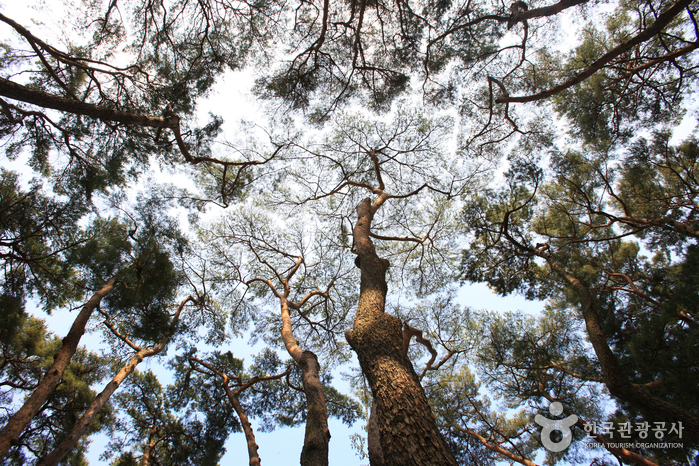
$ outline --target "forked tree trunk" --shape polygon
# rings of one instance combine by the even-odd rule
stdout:
[[[71,360],[76,351],[81,338],[85,331],[86,325],[90,317],[101,301],[115,287],[116,278],[112,278],[87,301],[73,323],[67,335],[63,340],[60,350],[55,354],[53,363],[32,394],[23,405],[9,420],[0,433],[0,457],[5,457],[13,442],[17,441],[19,437],[51,394],[54,392]]]
[[[385,301],[387,290],[385,276],[389,262],[378,257],[369,236],[372,218],[382,199],[378,199],[372,207],[370,199],[364,199],[357,208],[358,220],[353,233],[361,275],[360,298],[352,332],[347,332],[348,341],[357,354],[363,372],[369,383],[373,397],[372,415],[376,423],[383,463],[370,453],[370,464],[401,465],[457,465],[456,461],[439,430],[423,389],[408,357],[402,348],[402,323],[395,317],[385,313]]]

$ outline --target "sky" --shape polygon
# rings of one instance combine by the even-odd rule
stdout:
[[[235,134],[240,119],[259,121],[264,112],[257,104],[250,91],[254,82],[254,72],[228,72],[217,84],[206,100],[201,103],[199,110],[204,119],[209,112],[225,117],[224,134]],[[282,428],[270,433],[257,432],[256,437],[262,462],[266,466],[285,466],[298,463],[303,442],[304,426],[294,428]],[[32,26],[28,19],[36,16],[38,11],[29,6],[32,2],[0,2],[0,11],[27,26],[35,34],[50,43],[53,38],[61,39],[62,29],[51,25],[61,18],[62,0],[47,0],[35,2],[47,8],[40,14],[45,15],[45,27]],[[496,295],[483,284],[463,286],[459,294],[459,302],[475,309],[485,309],[505,311],[523,310],[532,314],[541,311],[542,304],[529,302],[518,296],[501,297]],[[351,446],[350,435],[356,432],[362,433],[362,419],[349,428],[335,419],[329,419],[331,435],[329,460],[331,465],[346,466],[368,465],[368,459],[361,460]],[[48,316],[39,310],[34,310],[37,317],[45,318],[50,331],[61,337],[66,335],[77,311],[59,310]],[[244,434],[235,433],[230,436],[226,446],[227,452],[220,464],[242,464],[247,462],[247,449]],[[88,458],[91,465],[105,465],[99,458],[109,440],[104,434],[92,437]],[[230,349],[237,357],[247,357],[260,349],[248,347],[244,338],[233,342],[230,347],[218,348],[225,351]],[[83,337],[83,344],[91,348],[105,347],[97,333]],[[152,361],[146,360],[139,366],[139,370],[154,368],[166,359],[162,358]],[[17,170],[23,166],[20,162],[11,164],[11,168]],[[340,383],[339,389],[349,391],[348,383]],[[179,183],[187,184],[189,180],[178,178]],[[340,370],[334,372],[338,382]],[[1,163],[7,167],[7,161],[3,159]],[[359,366],[355,358],[353,365]]]
[[[259,453],[264,466],[287,466],[298,462],[303,444],[304,426],[294,428],[280,428],[270,433],[256,432],[256,440],[259,446]],[[530,314],[536,314],[542,309],[542,303],[529,301],[519,296],[502,297],[495,294],[483,284],[464,285],[459,291],[458,302],[477,310],[486,309],[503,312],[508,311],[524,311]],[[368,465],[368,459],[360,459],[351,445],[350,436],[354,433],[364,434],[362,428],[364,421],[360,420],[350,427],[331,417],[329,424],[331,435],[329,457],[329,464],[335,466],[361,466]],[[60,337],[66,335],[78,311],[65,309],[56,310],[49,317],[39,309],[35,309],[34,315],[45,320],[50,330]],[[247,461],[247,447],[243,432],[231,434],[226,444],[226,453],[220,464],[242,464]],[[231,350],[234,355],[249,361],[249,356],[260,351],[261,345],[249,348],[246,336],[218,349],[225,351]],[[89,449],[88,459],[91,466],[109,464],[99,459],[109,439],[105,434],[93,436]],[[165,374],[157,372],[157,367],[167,358],[147,359],[139,365],[138,370],[155,369],[162,382],[166,381]],[[82,340],[82,344],[92,349],[104,347],[99,334],[85,334]],[[349,393],[349,386],[345,383],[339,383],[337,388]],[[340,381],[340,372],[350,368],[340,368],[334,372],[336,381]],[[358,366],[358,362],[354,359],[351,365]],[[251,419],[254,428],[256,424],[255,420]],[[421,365],[415,369],[420,371]]]
[[[263,113],[249,91],[254,81],[254,74],[229,72],[216,86],[206,101],[202,103],[200,110],[203,114],[210,112],[223,116],[226,121],[226,131],[234,132],[238,121],[242,118],[254,120]],[[282,428],[270,433],[257,432],[256,437],[262,461],[265,466],[285,466],[298,463],[303,442],[304,426],[294,428]],[[526,301],[523,297],[515,295],[506,297],[498,296],[482,284],[462,286],[459,293],[459,303],[474,309],[486,309],[503,312],[517,310],[532,314],[540,313],[543,303]],[[368,464],[368,459],[361,460],[352,448],[349,436],[356,432],[362,433],[361,421],[350,428],[331,418],[330,465],[357,466]],[[243,433],[233,433],[226,445],[227,452],[220,464],[242,464],[247,462],[247,448]],[[48,317],[40,311],[36,311],[38,317],[46,318],[50,330],[59,336],[65,336],[77,311],[60,310]],[[0,11],[18,21],[25,21],[32,12],[27,6],[18,2],[0,2]],[[105,435],[93,437],[89,455],[90,465],[107,464],[98,460],[108,440]],[[224,351],[229,349],[238,357],[247,357],[260,348],[248,348],[245,337],[233,343],[230,348],[222,347]],[[677,133],[676,140],[684,138],[696,125],[695,115],[688,115]],[[60,33],[55,29],[39,29],[29,28],[40,37],[48,39]],[[60,13],[58,0],[42,2],[53,11],[47,23]],[[101,343],[98,335],[87,335],[83,341],[92,347]],[[143,370],[158,363],[145,361],[138,369]],[[7,160],[2,159],[3,166],[8,166]],[[344,383],[345,391],[350,388]],[[12,164],[14,170],[18,164]]]

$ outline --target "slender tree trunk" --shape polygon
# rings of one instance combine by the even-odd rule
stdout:
[[[229,382],[229,376],[207,363],[196,357],[190,357],[190,363],[195,362],[203,366],[222,379],[223,386],[228,398],[237,414],[240,420],[246,439],[250,466],[260,466],[260,458],[254,432],[246,412],[242,405],[239,403],[238,395],[248,388],[261,381],[278,379],[290,373],[290,369],[278,375],[261,377],[255,376],[236,390],[232,392]]]
[[[89,426],[95,419],[108,400],[120,385],[146,357],[157,355],[164,349],[171,337],[169,333],[165,334],[156,346],[151,348],[140,348],[132,343],[129,339],[123,336],[110,325],[110,330],[130,346],[137,350],[126,365],[122,367],[91,404],[76,423],[68,434],[56,447],[50,454],[37,462],[35,466],[56,466],[65,456],[68,452],[74,448],[78,441],[82,437]],[[172,319],[173,325],[177,322],[182,311],[189,301],[198,301],[190,296],[181,302],[176,313]]]
[[[547,261],[552,270],[560,276],[570,285],[574,288],[581,300],[581,310],[586,326],[587,333],[600,365],[603,381],[609,391],[613,396],[630,403],[647,411],[651,416],[671,423],[680,421],[687,434],[695,438],[699,438],[699,417],[689,411],[656,396],[643,387],[630,383],[619,367],[616,357],[609,346],[596,310],[592,293],[583,283],[560,266],[552,257],[548,256]]]
[[[408,357],[402,348],[402,325],[398,319],[385,313],[385,301],[387,290],[385,276],[389,262],[378,257],[369,235],[373,215],[385,199],[384,195],[376,200],[372,206],[370,199],[364,199],[357,208],[358,220],[353,233],[361,275],[360,298],[352,332],[347,332],[348,341],[357,354],[362,370],[370,385],[374,401],[372,415],[376,420],[383,459],[383,464],[370,456],[370,464],[401,465],[457,465],[456,461],[439,430],[423,389]]]
[[[258,450],[258,446],[256,442],[255,435],[248,417],[245,411],[235,395],[230,390],[226,381],[224,385],[230,401],[239,417],[246,439],[250,466],[260,466],[260,459]]]
[[[86,325],[90,317],[101,301],[114,287],[116,282],[116,278],[110,278],[106,284],[87,301],[73,323],[69,332],[63,340],[61,348],[54,357],[54,361],[37,387],[21,408],[12,416],[0,433],[0,457],[5,456],[13,443],[17,441],[19,437],[48,398],[54,392],[71,360],[76,351],[81,338],[85,331]]]
[[[230,388],[228,375],[218,370],[209,364],[195,357],[190,357],[190,363],[195,362],[210,370],[222,379],[223,386],[227,396],[238,416],[240,420],[246,439],[250,466],[260,466],[260,459],[258,451],[258,446],[256,442],[255,435],[248,417],[243,407],[238,400],[238,396],[241,391],[257,382],[253,379],[261,380],[261,378],[254,378],[247,384],[234,392]]]
[[[237,398],[237,393],[232,392],[228,383],[229,379],[227,375],[216,370],[201,360],[195,359],[198,362],[213,371],[222,378],[224,388],[229,399],[240,420],[246,439],[250,466],[260,466],[260,459],[258,450],[258,446],[256,442],[255,435],[248,417],[244,409]]]
[[[322,384],[319,375],[320,367],[316,355],[309,351],[303,351],[293,335],[289,310],[289,303],[285,297],[281,297],[282,319],[282,337],[288,352],[300,367],[302,371],[303,388],[306,396],[307,404],[307,413],[304,443],[301,455],[301,466],[327,466],[330,434],[327,421],[327,409]]]
[[[69,433],[56,447],[51,453],[36,463],[36,466],[55,466],[63,459],[68,452],[74,448],[78,441],[83,435],[89,426],[95,419],[108,400],[120,385],[133,371],[144,358],[158,353],[158,347],[151,349],[143,349],[137,352],[129,361],[125,366],[121,368],[113,378],[91,404],[85,412],[73,427]]]

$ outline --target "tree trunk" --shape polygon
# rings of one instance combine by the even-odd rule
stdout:
[[[227,378],[224,381],[224,387],[231,403],[239,417],[246,439],[250,466],[260,466],[260,459],[258,451],[258,446],[256,442],[255,435],[248,417],[245,411],[235,395],[231,391],[228,385]]]
[[[369,236],[371,223],[374,214],[384,199],[380,198],[372,205],[370,199],[364,199],[357,208],[358,220],[353,233],[361,275],[360,298],[352,332],[347,332],[348,341],[357,354],[363,372],[369,383],[374,400],[372,414],[376,422],[384,465],[457,465],[456,460],[440,433],[423,389],[408,357],[402,348],[402,325],[398,319],[385,313],[385,299],[387,292],[385,277],[389,264],[387,260],[378,257]],[[371,465],[382,463],[370,456]]]
[[[301,455],[301,466],[327,466],[330,434],[327,421],[327,410],[322,383],[319,376],[320,367],[316,355],[309,351],[304,351],[299,362],[302,372],[303,386],[307,402],[307,414],[304,444]]]
[[[253,377],[235,391],[231,390],[228,375],[220,371],[213,366],[195,357],[190,357],[190,363],[196,362],[209,370],[222,379],[222,383],[227,396],[238,416],[246,438],[250,466],[260,466],[260,459],[254,431],[244,408],[239,401],[238,396],[246,389],[261,381],[278,379],[287,375],[291,372],[289,368],[283,373],[277,375],[261,377],[257,376]]]
[[[373,403],[371,409],[367,425],[367,448],[370,461],[372,466],[384,466],[385,462],[381,448],[380,437],[377,422],[376,409]]]
[[[569,273],[548,255],[547,260],[551,269],[564,279],[577,293],[581,301],[581,310],[586,326],[587,333],[600,365],[603,381],[610,393],[614,396],[645,410],[654,418],[661,419],[671,423],[680,421],[687,434],[694,438],[699,438],[699,417],[693,413],[685,409],[654,395],[644,387],[633,384],[625,377],[618,364],[616,357],[609,346],[601,323],[595,307],[594,297],[590,291],[580,280]]]
[[[68,452],[74,448],[78,441],[83,435],[89,426],[95,419],[108,400],[120,385],[144,358],[158,353],[158,347],[151,349],[143,349],[137,352],[129,361],[125,366],[121,368],[103,390],[95,399],[69,432],[50,454],[37,462],[35,466],[56,466],[65,456]]]
[[[106,284],[87,301],[73,323],[69,332],[63,340],[61,348],[54,357],[54,361],[37,387],[21,408],[12,416],[0,433],[0,457],[5,456],[13,443],[17,441],[19,437],[29,424],[36,414],[56,388],[76,351],[81,338],[84,333],[87,322],[101,301],[114,287],[116,282],[116,278],[110,278]]]
[[[145,358],[159,354],[165,348],[171,337],[171,333],[166,333],[155,347],[149,348],[140,348],[134,344],[108,324],[113,333],[137,351],[130,359],[128,363],[120,369],[113,378],[91,404],[76,423],[68,434],[56,447],[50,454],[37,462],[35,466],[56,466],[76,444],[99,413],[111,396],[121,384]],[[182,311],[189,301],[198,302],[194,297],[190,296],[181,302],[175,314],[172,318],[173,327],[177,322]]]
[[[322,384],[319,375],[320,367],[316,355],[309,351],[303,351],[293,335],[289,310],[289,304],[286,297],[280,297],[281,301],[282,321],[282,336],[286,349],[302,370],[303,387],[307,402],[307,414],[305,436],[301,456],[301,466],[327,466],[330,434],[327,421],[327,409]]]
[[[154,425],[151,430],[149,435],[148,442],[145,446],[143,455],[140,462],[139,466],[150,466],[150,459],[154,448],[156,444],[157,425]]]

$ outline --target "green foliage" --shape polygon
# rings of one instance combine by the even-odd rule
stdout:
[[[693,67],[693,56],[682,56],[675,67],[671,61],[661,61],[652,69],[644,69],[636,74],[629,72],[647,62],[662,56],[671,48],[683,46],[687,32],[683,17],[675,20],[665,33],[625,52],[614,61],[615,65],[604,67],[577,86],[555,95],[554,100],[556,111],[567,118],[570,123],[569,132],[587,144],[593,144],[599,149],[616,144],[625,144],[643,128],[653,129],[660,125],[670,123],[681,114],[681,102],[688,94],[680,87],[685,66]],[[627,1],[619,3],[615,11],[607,16],[602,30],[592,22],[583,31],[580,45],[568,56],[562,69],[563,74],[571,77],[581,72],[606,53],[629,40],[650,23],[650,12],[658,8],[666,8],[670,5],[656,6],[644,1]]]
[[[49,453],[60,441],[95,397],[95,392],[89,387],[100,382],[108,373],[108,364],[104,358],[80,348],[75,355],[66,370],[60,384],[11,449],[4,464],[20,465],[33,463],[39,458]],[[0,394],[0,401],[8,410],[3,410],[0,420],[4,424],[9,416],[12,408],[29,396],[53,361],[53,356],[61,348],[61,340],[46,331],[44,322],[33,317],[25,317],[10,338],[2,342],[2,355],[0,359],[0,385],[4,386]],[[88,429],[88,436],[109,427],[113,421],[111,405],[107,405]],[[83,439],[65,460],[65,464],[86,464],[85,454],[88,440]]]
[[[3,302],[2,311],[7,317],[7,323],[16,322],[27,298],[33,295],[39,298],[44,308],[49,310],[62,306],[79,296],[75,289],[75,269],[67,258],[69,249],[80,242],[77,224],[86,212],[85,205],[76,199],[61,201],[52,198],[44,193],[39,180],[34,180],[27,191],[21,187],[17,173],[2,170],[0,174],[0,259],[2,263],[2,275],[0,279],[0,298]],[[11,326],[6,329],[11,332]]]
[[[122,413],[114,429],[122,435],[111,441],[101,458],[106,461],[116,456],[111,464],[117,465],[140,464],[139,459],[147,450],[151,464],[176,465],[216,465],[225,451],[224,444],[229,432],[237,426],[229,410],[220,410],[219,403],[209,404],[207,408],[204,403],[211,400],[201,400],[199,390],[179,391],[172,387],[163,388],[152,371],[143,372],[135,371],[125,384],[123,391],[116,395],[115,405]],[[199,403],[199,411],[182,409],[192,403]]]
[[[87,239],[78,247],[71,250],[71,258],[74,263],[78,264],[87,272],[85,279],[88,286],[95,287],[117,274],[124,265],[132,251],[133,246],[129,238],[129,225],[114,219],[97,218],[87,231]]]
[[[509,294],[516,290],[522,291],[528,299],[535,299],[543,292],[537,282],[537,277],[546,273],[531,254],[522,253],[510,244],[499,240],[506,232],[515,240],[525,244],[531,242],[533,236],[527,226],[531,220],[535,210],[537,200],[533,195],[542,173],[534,163],[514,161],[514,165],[505,174],[506,188],[499,190],[489,188],[468,198],[463,211],[462,223],[473,237],[470,247],[463,251],[461,267],[463,280],[474,282],[485,282],[501,295]],[[503,221],[507,215],[507,222]]]
[[[150,197],[142,197],[134,212],[128,213],[129,223],[117,218],[107,219],[96,217],[87,234],[87,241],[70,251],[72,262],[80,267],[87,287],[96,288],[114,276],[118,281],[117,288],[103,299],[102,307],[122,329],[128,328],[126,333],[138,339],[153,342],[158,341],[164,333],[173,333],[170,313],[180,287],[185,282],[185,274],[179,263],[188,248],[187,240],[179,230],[177,223],[167,216],[168,203],[154,195]]]
[[[654,134],[651,140],[640,138],[631,145],[628,154],[622,159],[617,190],[618,206],[631,217],[650,219],[664,219],[667,223],[656,228],[648,228],[640,231],[641,237],[647,240],[650,250],[655,250],[676,247],[681,251],[688,238],[693,238],[697,220],[694,211],[694,204],[697,198],[696,187],[697,164],[699,155],[699,147],[696,138],[692,137],[677,146],[670,145],[669,141],[671,136],[668,131],[662,131]]]
[[[653,386],[652,394],[696,414],[696,396],[694,392],[699,354],[696,326],[694,269],[696,253],[695,177],[694,172],[696,145],[694,138],[674,148],[668,144],[669,134],[663,131],[650,142],[640,137],[621,154],[606,151],[604,142],[589,145],[602,150],[551,154],[547,169],[536,176],[527,175],[527,169],[516,163],[505,177],[505,186],[469,200],[463,216],[475,240],[463,254],[462,278],[473,281],[484,281],[500,293],[522,292],[529,298],[547,299],[556,318],[573,330],[583,298],[573,284],[554,270],[554,265],[574,277],[591,293],[608,344],[618,362],[622,377],[632,384]],[[529,337],[526,322],[505,322],[494,328],[487,359],[496,363],[491,368],[515,366],[527,370],[510,386],[502,386],[506,373],[497,373],[486,383],[521,397],[536,392],[542,376],[531,368],[555,365],[561,377],[574,374],[580,381],[601,382],[595,357],[588,350],[572,347],[551,348],[537,357],[537,345],[546,339]],[[622,398],[616,398],[619,411],[613,415],[633,422],[656,421],[659,415]],[[682,457],[682,451],[649,450],[643,453],[651,458]],[[561,399],[568,397],[560,386],[554,396]],[[566,334],[565,327],[558,329],[557,339]],[[582,406],[571,411],[584,414]],[[649,250],[656,254],[651,258],[645,256]]]
[[[438,371],[428,372],[423,383],[440,425],[461,462],[476,461],[480,464],[498,464],[503,458],[502,454],[484,448],[481,442],[486,440],[518,456],[532,460],[540,454],[546,454],[546,464],[554,464],[560,461],[577,462],[580,455],[585,456],[588,451],[582,442],[586,434],[581,428],[574,428],[572,446],[564,452],[553,454],[544,449],[540,441],[538,429],[533,428],[535,415],[541,414],[549,418],[548,405],[555,400],[562,402],[565,408],[564,416],[574,413],[585,421],[603,418],[604,399],[598,386],[592,382],[598,376],[594,361],[588,360],[589,350],[576,317],[565,311],[549,309],[537,318],[516,313],[478,312],[467,310],[468,319],[462,319],[458,330],[462,339],[475,342],[465,357],[456,359]]]
[[[252,382],[251,386],[242,390],[236,397],[249,417],[256,421],[256,429],[263,432],[268,432],[280,427],[292,427],[306,422],[306,401],[300,369],[290,361],[282,361],[276,353],[269,348],[265,348],[262,352],[254,356],[252,364],[245,370],[243,361],[234,357],[230,351],[224,353],[218,352],[202,355],[201,359],[219,372],[228,376],[231,392]],[[222,377],[189,358],[196,353],[193,349],[178,357],[172,362],[177,374],[177,381],[173,389],[176,397],[181,400],[186,400],[191,397],[190,405],[191,409],[207,412],[212,409],[228,413],[228,430],[240,431],[239,422],[223,388]],[[356,402],[332,387],[332,377],[327,369],[320,373],[327,402],[328,415],[339,419],[351,426],[359,417],[360,409]],[[275,375],[283,374],[288,368],[292,371],[285,377],[269,378]]]

